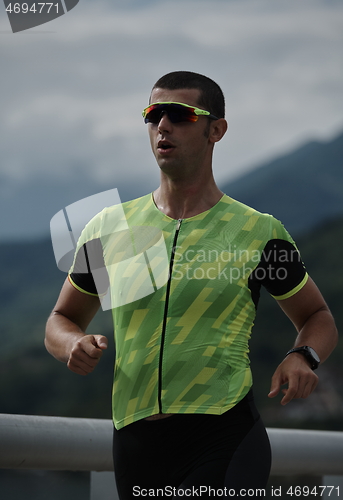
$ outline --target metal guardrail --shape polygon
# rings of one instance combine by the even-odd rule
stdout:
[[[113,471],[112,454],[112,439],[113,423],[109,420],[0,414],[0,468],[11,469],[33,469],[87,471]],[[271,444],[273,457],[271,474],[280,476],[293,475],[312,475],[316,476],[333,475],[343,475],[343,432],[267,428]]]
[[[0,414],[0,468],[88,471],[113,471],[112,456],[112,443],[113,425],[111,420],[35,416]]]

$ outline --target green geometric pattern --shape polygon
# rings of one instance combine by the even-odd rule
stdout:
[[[194,217],[182,220],[177,237],[167,308],[166,304],[169,268],[178,221],[171,219],[158,210],[150,195],[104,210],[87,225],[78,244],[78,248],[93,238],[101,237],[105,262],[109,274],[116,349],[115,375],[113,389],[113,419],[117,429],[158,412],[169,413],[199,413],[222,414],[242,399],[252,386],[252,378],[249,363],[249,341],[256,311],[248,284],[249,276],[259,263],[262,251],[269,240],[275,238],[293,241],[280,222],[268,214],[262,214],[224,195],[218,203],[209,210]]]

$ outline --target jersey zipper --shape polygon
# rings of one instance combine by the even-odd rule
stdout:
[[[159,413],[162,413],[162,371],[163,353],[164,349],[167,320],[170,293],[172,274],[173,267],[177,241],[182,221],[182,219],[178,219],[174,237],[170,261],[169,266],[169,275],[167,284],[165,305],[164,312],[163,322],[162,327],[161,342],[159,362],[158,388],[158,397]]]

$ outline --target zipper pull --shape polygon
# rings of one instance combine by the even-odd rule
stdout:
[[[179,231],[182,221],[182,219],[178,219],[178,222],[176,227],[176,231]]]

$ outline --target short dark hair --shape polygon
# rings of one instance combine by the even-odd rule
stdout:
[[[172,90],[185,89],[198,89],[200,92],[200,96],[198,104],[200,106],[219,118],[225,118],[225,99],[222,91],[218,84],[211,79],[203,75],[197,73],[186,71],[175,71],[162,76],[155,84],[152,90],[159,88]]]

